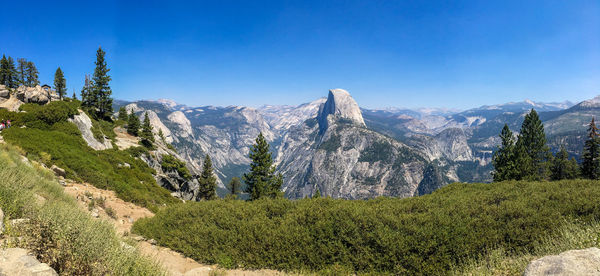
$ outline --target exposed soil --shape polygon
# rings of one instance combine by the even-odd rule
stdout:
[[[152,217],[154,214],[147,209],[119,199],[113,191],[102,190],[88,184],[71,182],[66,180],[65,192],[77,199],[79,205],[85,210],[89,211],[92,216],[110,221],[115,227],[118,233],[122,235],[129,235],[133,223],[138,219],[146,217]],[[152,244],[139,236],[131,235],[134,240],[138,241],[138,246],[142,254],[150,257],[156,260],[163,265],[168,272],[172,275],[198,276],[203,275],[223,275],[244,276],[265,275],[270,276],[289,275],[285,273],[273,270],[258,270],[254,271],[238,270],[227,270],[219,269],[214,265],[201,264],[170,249]],[[106,210],[111,209],[115,211],[113,217],[108,216]],[[98,198],[102,198],[104,202],[104,207],[100,206]],[[96,203],[94,207],[90,207],[90,203],[93,199]]]

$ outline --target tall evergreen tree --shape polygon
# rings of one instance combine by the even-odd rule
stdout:
[[[19,86],[17,69],[14,61],[12,57],[9,56],[7,60],[8,68],[7,67],[6,74],[7,86],[11,88],[16,88]]]
[[[63,100],[64,96],[66,93],[66,80],[62,71],[60,67],[58,67],[55,73],[54,80],[54,88],[59,97],[60,100]]]
[[[86,74],[85,77],[84,85],[81,91],[81,106],[85,108],[90,108],[94,105],[92,105],[91,95],[90,95],[92,91],[92,84],[88,74]]]
[[[233,177],[230,181],[228,185],[228,188],[231,195],[235,196],[239,195],[239,194],[241,190],[241,182],[239,177]]]
[[[524,179],[546,179],[548,174],[547,163],[549,156],[549,148],[548,148],[543,125],[536,111],[533,108],[530,113],[525,116],[518,139],[517,144],[517,149],[524,151],[531,161],[531,168],[529,169],[522,167],[521,176]]]
[[[28,77],[27,68],[27,60],[24,58],[20,58],[16,60],[18,61],[17,69],[18,81],[19,85],[27,85],[27,75]]]
[[[560,150],[556,154],[552,160],[551,171],[551,180],[574,179],[577,177],[577,171],[578,169],[577,164],[574,158],[570,160],[568,158],[568,154],[564,146],[561,146]]]
[[[588,179],[600,179],[600,139],[598,135],[598,129],[595,123],[595,119],[593,117],[588,128],[588,138],[585,142],[584,149],[583,153],[581,170],[582,176]]]
[[[142,133],[141,131],[142,143],[146,146],[151,148],[152,144],[155,140],[153,135],[152,130],[153,129],[150,123],[149,117],[147,112],[145,112],[144,119],[142,126]]]
[[[500,137],[502,142],[500,147],[494,154],[492,161],[494,167],[493,176],[494,181],[514,180],[514,179],[518,178],[519,172],[518,164],[516,162],[516,151],[515,140],[512,132],[509,128],[507,124],[505,124],[501,132]]]
[[[27,85],[25,86],[33,87],[39,85],[39,81],[38,76],[39,73],[34,63],[28,60],[26,68],[27,76]]]
[[[8,79],[8,73],[9,69],[8,60],[4,54],[2,57],[2,59],[0,59],[0,85],[4,85],[8,87],[9,82]]]
[[[134,136],[138,136],[139,135],[140,121],[139,119],[131,109],[131,112],[128,117],[127,132],[132,135]]]
[[[118,115],[118,120],[124,121],[127,122],[128,120],[128,114],[124,106],[122,106],[119,108]]]
[[[77,100],[77,97],[75,92],[73,90],[72,99],[73,100]]]
[[[108,74],[109,70],[110,71],[105,60],[105,53],[100,46],[97,51],[96,58],[97,58],[95,63],[96,67],[92,79],[93,83],[91,96],[92,98],[92,106],[95,110],[98,118],[105,119],[109,118],[112,114],[112,99],[111,97],[112,91],[109,85],[111,78]]]
[[[281,194],[280,189],[283,182],[283,178],[281,174],[275,175],[275,169],[268,144],[262,133],[259,133],[254,145],[251,147],[249,155],[251,161],[250,168],[250,172],[243,175],[243,179],[247,186],[246,191],[250,196],[250,200],[255,200],[264,197],[276,197]]]
[[[203,168],[202,172],[198,178],[199,186],[199,190],[198,199],[213,200],[217,198],[216,189],[216,178],[214,174],[212,166],[212,162],[208,154],[205,157],[203,164]]]
[[[158,135],[162,142],[166,144],[166,140],[163,132],[161,128],[159,128],[159,130]]]

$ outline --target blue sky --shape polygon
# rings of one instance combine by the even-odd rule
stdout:
[[[370,108],[391,107],[442,107],[464,109],[483,105],[530,99],[537,101],[580,101],[600,94],[600,1],[309,1],[222,1],[4,1],[0,18],[0,53],[33,60],[39,68],[41,82],[51,84],[56,67],[60,66],[66,75],[69,92],[80,91],[86,73],[93,73],[96,48],[101,45],[107,52],[114,98],[130,100],[169,98],[188,105],[226,105],[299,104],[325,96],[329,88],[343,88],[349,91],[361,106]]]

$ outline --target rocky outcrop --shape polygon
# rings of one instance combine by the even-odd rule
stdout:
[[[54,91],[47,88],[43,88],[38,85],[34,87],[19,86],[16,90],[16,97],[21,101],[25,103],[30,103],[45,104],[53,100],[58,100],[58,97]]]
[[[327,100],[320,108],[317,118],[321,132],[324,132],[328,127],[330,119],[335,120],[344,119],[361,126],[366,126],[360,109],[357,104],[347,91],[340,89],[333,89],[329,91]]]
[[[600,275],[600,249],[596,248],[589,248],[587,249],[566,251],[558,255],[547,256],[533,261],[528,265],[523,275],[528,276],[555,275]]]
[[[95,150],[104,150],[112,148],[112,144],[110,140],[106,137],[104,137],[104,141],[98,141],[94,136],[91,130],[92,126],[92,122],[85,112],[81,111],[79,115],[75,115],[72,119],[69,119],[69,121],[75,124],[78,128],[81,133],[83,138],[89,146]]]
[[[51,276],[58,275],[55,270],[46,264],[40,262],[35,258],[33,256],[29,255],[27,250],[19,248],[9,248],[7,249],[0,249],[0,275],[9,275],[32,276]]]
[[[140,156],[141,160],[148,164],[148,166],[156,171],[155,177],[157,184],[169,190],[173,196],[185,200],[195,200],[198,194],[199,184],[197,180],[193,177],[191,179],[187,179],[180,175],[175,170],[171,171],[165,171],[162,167],[162,160],[164,155],[170,155],[180,160],[184,159],[173,151],[169,149],[161,142],[157,142],[155,145],[157,149],[149,154]],[[187,166],[193,176],[197,173],[196,172],[193,167]]]

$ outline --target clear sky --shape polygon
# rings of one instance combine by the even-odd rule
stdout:
[[[70,94],[81,89],[85,73],[93,73],[96,48],[101,45],[107,52],[114,98],[128,100],[169,98],[188,105],[225,105],[299,104],[325,96],[329,88],[343,88],[349,91],[361,106],[370,108],[389,107],[443,107],[464,109],[484,105],[531,99],[537,101],[580,101],[600,94],[600,0],[536,1],[393,1],[331,1],[327,0],[273,1],[27,1],[18,1],[2,1],[0,20],[0,52],[15,58],[24,57],[37,63],[42,83],[52,84],[55,69],[59,65],[65,73]]]

